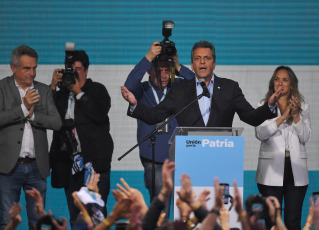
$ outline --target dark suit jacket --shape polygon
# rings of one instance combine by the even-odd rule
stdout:
[[[26,118],[23,113],[21,106],[22,102],[17,86],[15,85],[14,76],[0,80],[0,173],[9,173],[14,167],[19,157]],[[34,113],[35,117],[34,121],[30,121],[32,128],[34,139],[36,160],[41,176],[45,178],[50,175],[48,145],[46,130],[47,129],[59,130],[61,126],[61,120],[53,101],[52,90],[47,85],[34,81],[34,88],[37,89],[40,95],[40,100],[35,105]]]
[[[110,130],[110,124],[108,114],[111,104],[111,99],[104,85],[94,82],[90,79],[87,79],[81,90],[85,93],[80,99],[75,101],[74,115],[75,117],[75,126],[81,145],[81,149],[84,162],[92,162],[94,170],[99,173],[109,171],[111,167],[111,163],[113,150],[113,141],[109,132]],[[68,186],[68,176],[70,173],[73,162],[70,156],[73,153],[68,150],[63,150],[63,144],[67,141],[63,133],[64,125],[61,130],[53,133],[53,140],[51,145],[50,156],[52,170],[51,175],[51,183],[53,187],[64,187]],[[69,90],[63,86],[62,89],[54,93],[54,99],[63,122],[64,123],[68,104]]]
[[[255,109],[247,102],[237,82],[229,79],[220,78],[215,75],[214,80],[214,86],[212,99],[210,116],[206,127],[232,127],[233,120],[235,112],[238,114],[240,119],[246,123],[255,126],[261,124],[264,120],[269,119],[275,116],[270,110],[267,103],[263,106]],[[142,120],[150,124],[155,124],[161,122],[169,116],[178,112],[196,98],[196,86],[195,77],[191,80],[185,81],[173,87],[162,102],[154,108],[149,108],[139,103],[132,114],[128,111],[128,115]],[[205,125],[200,110],[198,102],[195,102],[176,118],[178,122],[179,126],[200,127],[205,127]]]

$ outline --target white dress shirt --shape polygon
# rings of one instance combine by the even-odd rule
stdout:
[[[29,121],[33,121],[35,116],[33,112],[32,117],[25,120],[25,124],[22,141],[21,145],[20,156],[22,158],[28,157],[31,158],[35,158],[34,138],[32,130],[32,127]],[[25,117],[28,117],[29,113],[22,100],[23,97],[25,97],[26,92],[30,89],[34,88],[33,82],[31,86],[24,90],[18,85],[16,81],[15,80],[15,85],[16,85],[19,91],[21,99],[21,103],[22,101],[21,107]]]

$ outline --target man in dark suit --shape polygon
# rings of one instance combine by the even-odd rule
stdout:
[[[161,103],[154,108],[148,108],[142,104],[137,103],[133,94],[123,86],[121,88],[122,96],[130,103],[130,107],[128,111],[128,115],[142,120],[150,124],[159,123],[169,116],[178,112],[192,101],[199,95],[203,93],[203,89],[198,80],[204,79],[210,98],[206,97],[202,97],[198,102],[194,103],[176,118],[178,122],[179,126],[204,127],[231,127],[235,112],[238,114],[241,120],[251,125],[256,126],[260,124],[265,120],[275,116],[274,111],[276,99],[281,92],[281,88],[274,94],[264,106],[255,109],[247,102],[237,82],[232,80],[218,77],[213,73],[216,65],[216,58],[214,45],[206,41],[201,41],[193,45],[191,56],[191,66],[196,75],[192,80],[186,81],[174,86]]]
[[[38,55],[33,49],[27,46],[19,46],[13,50],[11,57],[11,68],[13,75],[0,80],[0,229],[4,228],[10,220],[9,210],[14,202],[19,202],[21,190],[31,190],[34,186],[41,194],[44,201],[45,199],[46,187],[46,178],[50,175],[48,146],[46,129],[60,130],[61,124],[61,120],[53,101],[52,90],[46,85],[39,82],[35,81]],[[29,228],[32,229],[38,217],[35,211],[34,199],[26,195],[27,212],[29,223]]]
[[[73,52],[72,67],[76,70],[75,85],[57,87],[59,82],[62,82],[62,76],[61,69],[55,69],[52,78],[51,87],[54,93],[54,99],[58,110],[63,121],[63,125],[60,131],[54,132],[50,152],[50,157],[52,170],[51,175],[51,183],[53,188],[64,188],[68,204],[71,225],[73,225],[80,210],[74,205],[72,193],[79,190],[84,185],[85,175],[89,175],[92,170],[100,174],[98,186],[102,198],[106,204],[110,186],[110,178],[111,162],[113,150],[113,141],[110,132],[110,124],[108,115],[111,105],[111,99],[105,86],[99,83],[93,81],[87,77],[89,65],[89,58],[85,51],[78,50]],[[106,215],[106,208],[104,205],[103,210],[104,215]]]

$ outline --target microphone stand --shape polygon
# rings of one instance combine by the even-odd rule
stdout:
[[[156,138],[154,134],[163,127],[185,110],[202,97],[204,96],[211,97],[207,89],[207,91],[203,90],[203,93],[199,95],[191,102],[183,108],[177,113],[175,114],[170,118],[164,122],[156,128],[150,133],[121,156],[118,159],[118,161],[122,160],[122,159],[137,147],[139,146],[148,139],[150,138],[150,139],[152,143],[152,183],[151,200],[154,198],[155,194],[155,146]]]

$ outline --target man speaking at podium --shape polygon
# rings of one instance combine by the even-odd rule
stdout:
[[[237,82],[229,79],[217,77],[213,72],[216,65],[215,47],[209,42],[205,41],[201,41],[194,44],[191,54],[191,66],[196,75],[193,79],[181,83],[173,86],[163,101],[153,108],[149,108],[137,102],[134,96],[126,87],[122,86],[121,91],[123,98],[131,104],[128,110],[128,115],[144,121],[149,124],[155,124],[163,121],[171,115],[177,113],[192,102],[196,97],[204,92],[205,95],[176,117],[179,126],[198,127],[232,127],[235,111],[241,120],[250,125],[257,126],[267,119],[275,117],[275,113],[276,99],[281,93],[281,88],[276,91],[265,105],[258,108],[254,109],[245,98]],[[202,81],[206,82],[201,84]]]

